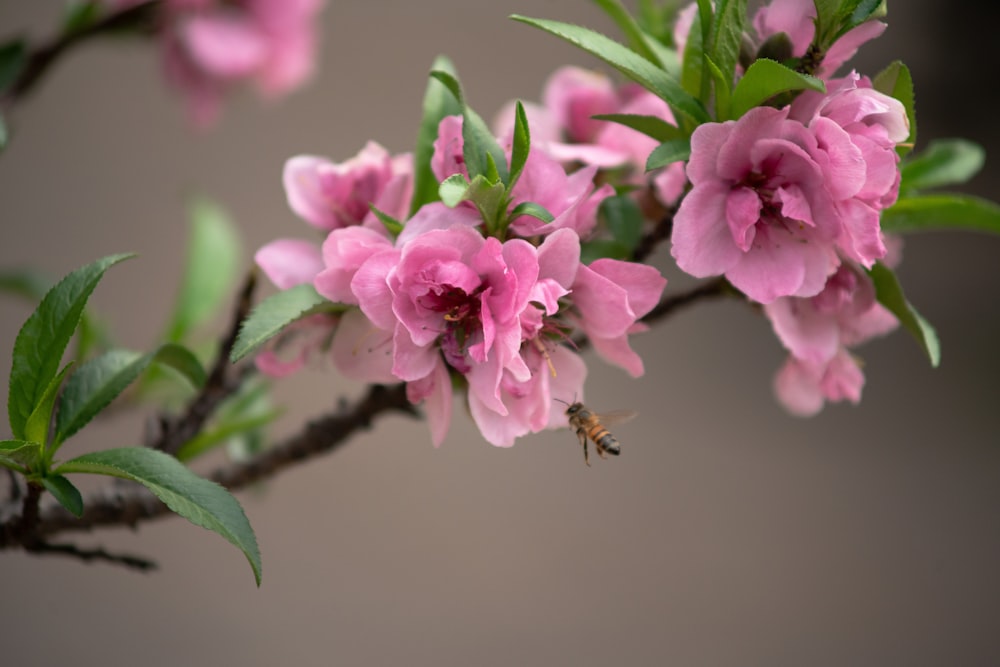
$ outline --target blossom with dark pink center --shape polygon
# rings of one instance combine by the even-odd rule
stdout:
[[[831,183],[853,193],[864,179],[864,165],[860,153],[846,137],[832,137],[840,141],[835,150],[821,151],[817,138],[804,124],[788,118],[788,108],[756,107],[736,121],[703,124],[693,133],[687,175],[693,186],[682,201],[674,220],[672,253],[681,269],[697,277],[724,274],[732,284],[753,299],[765,304],[783,296],[810,296],[819,292],[839,262],[834,246],[843,229]]]

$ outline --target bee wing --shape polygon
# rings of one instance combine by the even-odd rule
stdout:
[[[608,412],[596,414],[597,419],[606,427],[610,427],[617,424],[621,424],[629,421],[633,419],[638,415],[638,411],[625,409],[623,410],[613,410]]]

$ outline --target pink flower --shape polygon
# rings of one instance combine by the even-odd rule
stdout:
[[[813,0],[772,0],[768,5],[760,8],[754,16],[752,23],[760,39],[764,40],[778,33],[785,33],[791,41],[794,57],[803,57],[814,37],[816,12]],[[832,76],[839,67],[853,56],[862,44],[881,35],[887,27],[885,23],[875,20],[870,20],[852,29],[839,38],[826,52],[816,75],[826,79]]]
[[[291,158],[285,163],[283,181],[289,204],[295,213],[315,227],[326,230],[332,230],[368,222],[369,226],[380,226],[369,208],[370,204],[397,219],[405,219],[412,195],[412,158],[408,153],[393,157],[377,143],[369,141],[356,156],[343,163],[333,163],[324,158],[304,155]]]
[[[789,358],[775,378],[775,391],[780,401],[793,414],[808,416],[819,411],[825,400],[838,401],[846,399],[855,403],[859,401],[864,378],[861,368],[848,349],[876,336],[884,335],[899,326],[896,318],[876,301],[874,287],[869,277],[855,266],[845,262],[829,279],[823,291],[811,298],[781,298],[763,307],[782,343],[790,352]]]
[[[163,32],[164,65],[168,81],[188,97],[189,111],[195,123],[201,126],[210,125],[218,115],[223,97],[237,83],[252,80],[263,95],[270,97],[282,95],[304,83],[312,74],[316,49],[315,20],[324,0],[167,0],[164,7],[165,21]]]
[[[285,329],[279,338],[272,339],[264,350],[257,355],[255,363],[262,372],[272,377],[284,377],[298,371],[309,361],[324,351],[337,324],[337,318],[331,315],[319,314],[301,319]],[[280,289],[288,289],[297,285],[311,283],[323,266],[319,249],[313,244],[302,240],[280,239],[263,246],[255,255],[255,261],[268,278]]]
[[[630,348],[628,335],[645,330],[646,326],[638,321],[655,307],[667,282],[653,266],[610,259],[598,259],[588,266],[580,265],[572,288],[572,297],[579,319],[579,325],[590,339],[599,355],[607,361],[621,367],[634,377],[642,376],[644,369],[641,358]]]
[[[821,153],[816,137],[802,124],[788,118],[788,110],[757,106],[737,121],[703,124],[693,133],[687,174],[693,188],[682,201],[674,220],[672,253],[681,269],[697,277],[724,274],[732,284],[755,300],[766,304],[781,296],[810,296],[818,293],[840,262],[833,247],[841,233],[840,213],[827,183],[842,184],[849,192],[864,175],[860,155],[845,137],[836,148]],[[829,159],[832,153],[844,159]]]
[[[880,211],[894,203],[898,194],[900,178],[896,146],[910,136],[908,120],[902,103],[871,88],[869,81],[852,72],[848,77],[830,82],[826,96],[810,91],[799,96],[791,106],[790,117],[807,124],[820,140],[820,149],[829,153],[831,163],[850,153],[840,150],[845,140],[850,141],[860,156],[864,169],[863,178],[850,181],[858,188],[854,191],[840,191],[838,206],[843,225],[839,246],[848,258],[869,267],[886,253],[879,224]],[[833,187],[846,181],[830,181]]]
[[[858,363],[847,351],[842,349],[828,362],[821,364],[807,362],[790,355],[787,361],[775,376],[774,389],[777,397],[784,407],[793,415],[805,417],[814,415],[821,410],[825,401],[839,402],[846,399],[856,404],[860,401],[864,378]]]

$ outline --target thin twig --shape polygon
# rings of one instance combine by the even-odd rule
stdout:
[[[26,547],[26,552],[44,555],[48,554],[68,556],[86,562],[99,561],[122,566],[147,572],[158,568],[156,562],[142,557],[125,554],[113,554],[100,547],[89,549],[79,547],[73,544],[65,543],[56,544],[45,542],[38,542]]]
[[[132,30],[151,32],[155,30],[157,19],[159,0],[145,2],[123,10],[109,13],[101,19],[86,27],[61,34],[49,43],[35,49],[28,54],[27,61],[18,76],[8,89],[0,102],[0,107],[9,108],[26,96],[36,87],[54,64],[73,47],[92,38],[111,33]]]
[[[338,448],[359,430],[368,429],[377,417],[388,412],[398,412],[414,416],[418,413],[406,397],[405,384],[388,387],[373,384],[362,398],[338,412],[312,421],[298,434],[246,462],[228,464],[215,471],[210,478],[232,490],[237,490],[262,479],[270,477],[296,464],[302,463]],[[168,508],[144,488],[137,485],[110,485],[85,497],[83,516],[78,519],[58,504],[43,506],[31,534],[38,540],[65,531],[89,531],[101,526],[122,525],[135,527],[138,523],[169,514]],[[0,527],[0,549],[11,548],[23,543],[21,539],[13,539],[17,523],[16,508],[0,505],[0,517],[10,517]]]
[[[650,324],[660,321],[674,314],[681,309],[703,300],[729,296],[739,296],[738,292],[733,289],[725,278],[719,277],[698,285],[687,292],[671,295],[665,298],[639,321]]]
[[[183,414],[175,417],[161,417],[159,437],[150,446],[173,455],[188,441],[197,435],[219,404],[238,390],[242,380],[242,375],[232,379],[229,372],[232,368],[230,356],[242,323],[249,314],[253,304],[253,296],[256,285],[256,272],[250,271],[240,291],[226,335],[220,341],[216,359],[203,388],[192,400]]]

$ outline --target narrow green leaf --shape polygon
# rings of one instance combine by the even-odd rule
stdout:
[[[534,202],[526,201],[517,205],[511,212],[508,219],[512,221],[521,216],[526,215],[540,220],[546,224],[551,223],[555,219],[552,213],[541,205]]]
[[[897,146],[897,152],[902,156],[909,152],[917,141],[917,124],[915,114],[915,102],[913,81],[909,69],[900,61],[894,61],[874,78],[873,85],[875,89],[900,101],[904,106],[909,124],[910,132],[908,139],[904,143]]]
[[[980,171],[985,161],[985,152],[981,146],[970,141],[959,139],[948,139],[931,142],[919,155],[914,155],[901,165],[901,181],[900,190],[906,192],[965,183]]]
[[[686,162],[690,157],[691,148],[689,139],[676,139],[662,143],[650,153],[646,165],[646,171],[650,171],[677,162]]]
[[[392,216],[380,210],[371,203],[370,202],[369,208],[376,217],[383,225],[393,238],[397,237],[402,232],[404,225]]]
[[[197,436],[183,445],[177,452],[177,458],[183,462],[191,460],[207,452],[235,436],[258,429],[274,421],[283,412],[278,408],[272,408],[264,413],[238,420],[228,421],[212,429],[203,431]]]
[[[906,299],[901,286],[892,270],[880,263],[876,263],[868,272],[874,282],[877,300],[898,318],[901,323],[912,335],[927,355],[933,368],[940,364],[940,344],[935,330],[916,310]]]
[[[132,255],[122,254],[107,257],[87,265],[69,274],[48,292],[22,327],[15,341],[12,357],[12,366],[9,381],[8,410],[11,431],[16,439],[23,439],[25,423],[57,372],[65,349],[79,322],[88,298],[107,269]]]
[[[701,13],[696,12],[691,26],[689,30],[688,37],[681,62],[682,68],[680,81],[684,90],[701,99],[708,99],[708,82],[704,75],[704,46]],[[709,9],[709,22],[712,14]]]
[[[42,447],[41,443],[18,440],[2,440],[0,444],[0,465],[7,468],[23,474],[39,469],[42,457]]]
[[[45,489],[51,493],[61,505],[75,516],[78,517],[82,516],[84,507],[81,492],[65,477],[58,474],[54,474],[44,477],[40,480]]]
[[[776,95],[790,91],[803,90],[812,90],[825,93],[825,87],[822,81],[815,77],[797,72],[778,62],[766,59],[758,59],[749,67],[744,75],[738,82],[733,91],[731,116],[738,119],[753,107],[760,105]]]
[[[525,111],[522,103],[518,100],[515,107],[515,120],[510,167],[510,183],[508,189],[512,189],[518,180],[528,158],[530,150],[530,131]]]
[[[4,116],[0,113],[0,153],[6,148],[9,138],[9,134],[6,122]]]
[[[434,77],[429,77],[423,101],[423,114],[420,125],[414,156],[414,189],[410,212],[411,216],[425,204],[438,200],[438,182],[430,166],[434,142],[437,138],[439,125],[442,119],[450,115],[458,115],[462,113],[461,105],[442,83]],[[455,69],[451,62],[444,56],[438,56],[432,66],[432,71],[443,71],[457,77]]]
[[[63,24],[63,31],[68,34],[78,32],[86,29],[93,25],[101,15],[102,8],[100,2],[74,0],[67,5],[65,18]]]
[[[904,233],[922,231],[956,231],[965,230],[1000,234],[1000,205],[988,200],[970,195],[942,193],[940,194],[915,196],[901,199],[890,208],[883,211],[881,217],[881,227],[886,233]]]
[[[544,30],[596,56],[666,101],[672,108],[677,116],[682,116],[696,123],[708,122],[710,117],[699,100],[690,94],[669,74],[630,49],[599,33],[579,26],[560,22],[514,15],[512,19]]]
[[[241,253],[239,237],[231,221],[223,209],[208,199],[198,198],[192,203],[190,211],[190,237],[185,271],[166,337],[169,342],[180,342],[196,327],[219,312],[221,305],[233,286]]]
[[[448,207],[453,208],[466,199],[466,195],[470,186],[468,179],[462,174],[453,174],[440,183],[439,190],[439,198]]]
[[[643,30],[641,34],[644,41],[649,51],[653,52],[656,56],[654,63],[659,65],[675,79],[681,77],[681,60],[680,56],[676,50],[667,46],[649,31]]]
[[[653,116],[630,114],[603,114],[593,116],[594,119],[618,123],[642,133],[662,143],[667,140],[682,138],[683,134],[680,129],[661,118]]]
[[[27,62],[28,49],[27,42],[23,39],[18,38],[0,45],[0,91],[4,91],[13,84],[20,75]]]
[[[719,67],[710,57],[705,56],[705,66],[712,79],[715,101],[716,117],[722,119],[728,119],[730,116],[731,105],[732,83],[723,73]]]
[[[217,533],[241,550],[250,564],[259,587],[261,576],[261,558],[255,535],[238,501],[220,485],[198,476],[174,458],[160,451],[144,448],[121,448],[93,452],[65,462],[55,470],[56,474],[84,473],[106,475],[135,481],[145,486],[173,511],[193,523]]]
[[[77,432],[103,410],[133,382],[152,362],[158,362],[176,370],[196,388],[202,386],[205,380],[205,371],[193,353],[180,345],[167,343],[157,350],[146,354],[123,349],[111,350],[83,364],[69,379],[62,394],[56,423],[55,448]]]
[[[629,48],[656,65],[664,66],[650,46],[638,23],[619,0],[593,0],[597,5],[612,19],[622,32],[628,43]]]
[[[470,179],[480,175],[487,175],[489,171],[487,155],[491,155],[501,180],[507,184],[509,177],[507,171],[506,156],[484,121],[466,102],[458,78],[448,72],[436,70],[430,74],[446,86],[461,106],[463,117],[463,156]]]
[[[847,5],[852,6],[851,11],[847,15],[843,25],[842,32],[846,32],[877,16],[884,7],[884,0],[851,0]]]
[[[639,206],[633,198],[627,195],[617,195],[603,199],[599,209],[599,213],[614,241],[626,249],[626,255],[631,254],[642,238],[642,230],[645,219]]]
[[[45,446],[48,445],[48,438],[52,420],[55,403],[60,391],[64,378],[72,367],[72,362],[64,367],[49,383],[33,411],[26,421],[24,428],[24,440],[41,443]]]
[[[728,98],[732,88],[746,24],[747,4],[746,0],[717,0],[715,14],[712,27],[711,49],[708,56],[718,69],[720,75],[716,77],[716,96],[722,93]]]
[[[231,354],[230,360],[234,363],[251,353],[280,332],[284,327],[301,318],[315,313],[332,310],[334,305],[316,292],[315,288],[310,284],[302,284],[274,294],[258,304],[250,315],[242,324]]]

